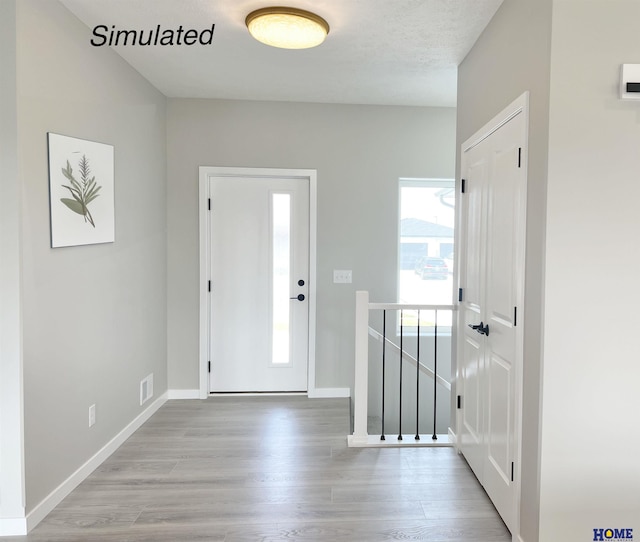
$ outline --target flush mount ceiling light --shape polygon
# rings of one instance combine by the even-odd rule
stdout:
[[[245,23],[251,35],[257,40],[271,46],[289,49],[301,49],[314,47],[321,44],[329,32],[329,25],[323,18],[315,14],[301,9],[286,7],[268,7],[251,12],[246,18]]]

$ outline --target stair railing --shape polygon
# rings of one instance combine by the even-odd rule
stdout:
[[[354,416],[353,434],[348,437],[349,446],[354,447],[401,445],[451,445],[447,438],[439,438],[436,430],[438,385],[451,392],[451,384],[438,373],[438,311],[455,311],[455,305],[442,305],[383,303],[370,303],[368,291],[356,291],[355,327],[355,371],[353,412]],[[369,435],[368,430],[369,408],[368,402],[369,372],[369,336],[382,343],[382,405],[381,418],[382,426],[380,435]],[[399,364],[398,413],[398,433],[396,438],[389,438],[385,433],[385,378],[388,352],[398,354]],[[415,390],[416,396],[415,433],[412,439],[406,439],[402,432],[402,411],[403,387],[406,383],[402,360],[415,367]],[[433,380],[433,432],[429,443],[422,440],[419,431],[420,409],[420,380],[421,374]],[[422,311],[435,311],[433,369],[420,361],[420,315]],[[417,311],[416,326],[417,330],[416,353],[415,357],[406,351],[403,344],[405,311]],[[399,346],[390,340],[387,335],[387,311],[400,311]],[[383,311],[382,326],[382,333],[369,326],[370,311]]]

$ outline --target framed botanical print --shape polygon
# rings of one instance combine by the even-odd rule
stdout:
[[[52,248],[114,242],[115,235],[114,182],[114,147],[110,145],[48,132],[49,178],[51,232],[51,244]]]

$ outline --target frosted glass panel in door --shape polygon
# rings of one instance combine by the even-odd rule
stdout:
[[[272,266],[273,288],[272,311],[272,364],[280,366],[290,364],[290,312],[291,258],[291,195],[286,193],[273,193],[272,198]]]

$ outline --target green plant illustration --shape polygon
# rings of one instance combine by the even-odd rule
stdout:
[[[101,186],[96,184],[95,176],[90,177],[91,172],[88,159],[84,153],[79,163],[80,181],[76,180],[73,174],[73,170],[68,159],[66,164],[66,168],[62,168],[62,173],[69,181],[71,185],[61,185],[65,188],[69,190],[73,198],[62,198],[59,200],[72,211],[83,216],[85,221],[88,222],[95,228],[95,222],[88,208],[89,204],[98,197]]]

